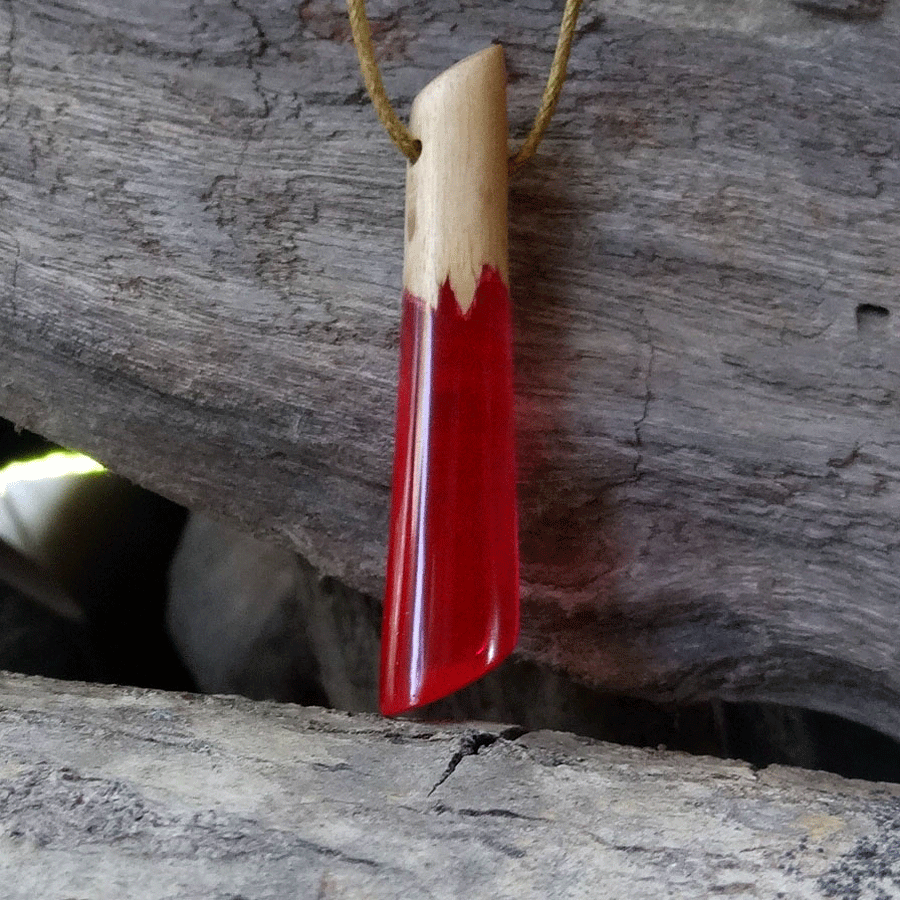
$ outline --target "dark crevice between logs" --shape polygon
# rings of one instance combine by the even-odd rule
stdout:
[[[622,744],[741,759],[760,769],[775,763],[824,770],[853,778],[900,783],[900,743],[870,728],[823,712],[774,704],[718,701],[689,704],[661,704],[630,697],[604,695],[536,663],[513,658],[476,684],[411,716],[426,721],[491,721],[520,723],[512,729],[467,731],[431,792],[453,775],[465,759],[503,740],[513,740],[527,732],[549,729]],[[0,583],[0,668],[50,677],[176,690],[197,689],[189,667],[180,659],[165,629],[166,580],[168,567],[188,512],[141,488],[130,485],[118,502],[108,547],[95,548],[83,570],[68,573],[68,586],[84,605],[87,620],[78,623],[62,618]],[[342,664],[361,671],[346,674],[358,694],[357,711],[375,708],[373,677],[361,669],[373,666],[377,643],[376,602],[330,579],[321,579],[303,562],[299,566],[320,596],[307,615],[328,609],[340,619],[337,641],[356,641],[360,647],[342,652]],[[0,419],[0,466],[13,459],[35,457],[53,445]],[[277,656],[258,661],[258,671],[245,673],[257,699],[267,698],[266,678],[276,678]],[[329,697],[314,665],[302,674],[309,684],[298,684],[293,702]],[[76,502],[75,519],[82,530],[90,524],[91,506],[79,510]],[[866,312],[880,321],[887,317],[877,310]],[[292,634],[283,634],[278,641],[289,644]],[[297,623],[295,613],[283,621]]]
[[[43,540],[57,556],[57,568],[52,574],[84,612],[79,622],[56,614],[3,581],[0,567],[0,668],[31,675],[172,690],[193,690],[194,681],[178,656],[166,632],[164,620],[167,568],[188,513],[181,507],[107,472],[88,478],[68,495],[47,525]],[[30,432],[19,430],[0,418],[0,465],[38,458],[59,447]]]

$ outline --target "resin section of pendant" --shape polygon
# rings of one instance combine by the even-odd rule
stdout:
[[[448,281],[441,287],[436,308],[405,292],[403,300],[395,459],[382,645],[380,703],[383,714],[393,715],[440,698],[472,682],[500,663],[513,649],[519,635],[519,601],[516,480],[512,370],[512,338],[508,289],[495,269],[485,266],[477,283],[473,304],[463,314]]]

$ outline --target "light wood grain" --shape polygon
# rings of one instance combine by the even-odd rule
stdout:
[[[403,289],[436,308],[440,289],[448,280],[461,310],[468,311],[474,301],[476,287],[485,266],[492,266],[509,285],[508,259],[507,182],[508,130],[506,111],[506,74],[502,47],[492,46],[456,64],[427,85],[413,102],[410,120],[411,133],[422,142],[422,152],[415,164],[407,166]]]
[[[524,613],[522,652],[605,689],[665,700],[718,696],[797,703],[850,716],[900,736],[900,669],[896,629],[900,591],[897,234],[900,223],[900,4],[867,23],[824,18],[780,0],[648,2],[589,3],[581,20],[566,90],[538,157],[511,187],[511,271],[516,307]],[[82,450],[141,483],[296,548],[325,573],[380,595],[386,531],[403,220],[403,160],[384,135],[363,93],[340,0],[216,0],[190,4],[169,0],[10,0],[0,10],[0,414]],[[458,4],[438,0],[371,8],[387,89],[402,109],[433,75],[497,37],[507,47],[512,137],[525,133],[543,86],[560,10],[543,2]]]

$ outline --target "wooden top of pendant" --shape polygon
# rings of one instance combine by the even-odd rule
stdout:
[[[507,180],[508,132],[506,106],[506,72],[502,47],[494,45],[463,60],[439,75],[418,94],[411,109],[410,130],[422,143],[421,157],[407,169],[404,288],[424,301],[437,305],[439,287],[448,279],[459,304],[465,313],[472,304],[476,284],[485,264],[495,268],[508,286],[507,231]]]

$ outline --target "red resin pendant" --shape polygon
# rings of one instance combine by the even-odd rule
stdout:
[[[510,307],[507,287],[496,270],[484,265],[470,308],[464,314],[448,280],[440,289],[436,308],[404,292],[392,508],[382,646],[380,703],[383,714],[392,715],[436,700],[471,682],[500,663],[515,647],[519,624],[517,522]]]
[[[394,715],[444,697],[495,667],[511,652],[517,640],[519,618],[516,487],[513,417],[511,326],[507,268],[507,162],[506,77],[502,48],[493,46],[449,68],[426,86],[413,103],[409,128],[421,141],[421,155],[407,170],[404,283],[394,476],[382,638],[380,705],[385,714]]]

